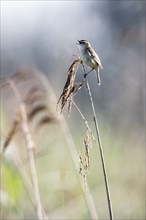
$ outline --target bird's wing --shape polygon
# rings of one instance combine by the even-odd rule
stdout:
[[[88,47],[88,51],[90,55],[97,63],[101,68],[103,68],[101,63],[100,59],[94,50],[90,47]]]

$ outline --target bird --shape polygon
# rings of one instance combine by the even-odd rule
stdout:
[[[99,72],[99,68],[103,68],[99,57],[92,47],[90,43],[88,41],[84,40],[78,40],[77,45],[80,55],[81,59],[84,65],[85,64],[87,66],[92,68],[89,72],[84,75],[88,76],[86,75],[94,70],[95,71],[98,84],[99,86],[101,83]]]

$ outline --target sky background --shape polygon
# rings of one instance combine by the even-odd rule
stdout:
[[[130,125],[139,126],[143,129],[144,113],[144,99],[145,77],[145,1],[130,1],[81,1],[77,2],[57,1],[1,1],[1,75],[6,76],[11,75],[21,67],[27,66],[36,67],[47,75],[58,96],[61,92],[66,79],[66,74],[70,64],[74,58],[72,54],[79,54],[75,42],[79,39],[85,39],[89,41],[98,53],[103,66],[103,70],[101,70],[101,76],[102,86],[97,90],[94,74],[91,74],[90,80],[93,86],[93,92],[96,99],[96,103],[100,103],[99,107],[101,111],[105,111],[107,116],[112,120],[112,124],[116,123],[128,127],[130,120]],[[83,101],[82,106],[86,102],[83,95],[81,96]],[[79,79],[82,73],[79,73]]]

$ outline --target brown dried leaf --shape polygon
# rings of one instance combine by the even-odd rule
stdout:
[[[90,161],[89,150],[91,146],[92,142],[91,141],[91,135],[88,129],[87,128],[84,140],[85,152],[85,171],[88,172],[90,167]]]
[[[47,115],[43,117],[42,117],[39,122],[38,125],[38,127],[40,127],[46,124],[54,123],[58,123],[59,119],[56,118],[56,115]]]
[[[43,104],[39,104],[39,105],[34,107],[31,109],[30,110],[27,114],[29,122],[30,121],[37,115],[35,114],[37,114],[43,111],[47,111],[48,109],[47,105]]]
[[[17,132],[18,127],[19,123],[18,119],[17,121],[16,119],[13,123],[12,127],[8,134],[3,146],[3,153],[9,145],[12,140],[14,136]]]
[[[61,112],[65,106],[70,98],[71,94],[72,94],[72,90],[74,86],[75,77],[76,75],[76,71],[78,66],[81,61],[80,59],[75,59],[77,60],[74,60],[70,67],[68,71],[68,77],[62,93],[57,103],[57,105],[60,101],[61,99]]]

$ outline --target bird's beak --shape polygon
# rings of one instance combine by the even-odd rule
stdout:
[[[79,45],[80,43],[79,39],[78,41],[77,39],[78,42],[75,44]]]

